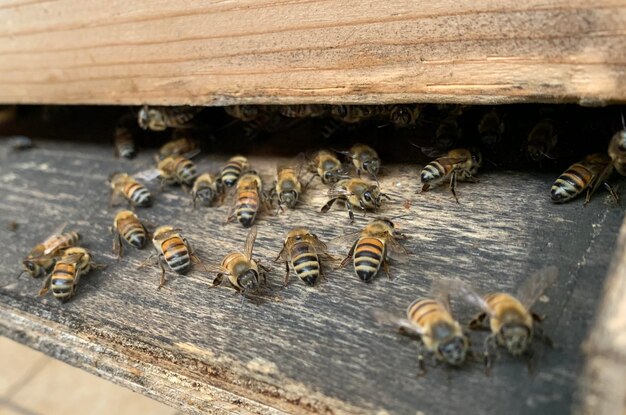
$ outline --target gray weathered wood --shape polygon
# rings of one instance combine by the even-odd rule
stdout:
[[[111,149],[101,144],[41,141],[32,151],[6,154],[0,165],[0,222],[15,221],[20,225],[16,232],[1,231],[0,334],[188,412],[238,413],[453,413],[468,407],[479,413],[563,413],[568,410],[582,359],[580,347],[597,304],[623,210],[610,204],[602,192],[584,209],[581,201],[559,206],[549,203],[548,193],[552,175],[512,172],[484,173],[479,184],[458,184],[459,206],[445,188],[417,195],[417,167],[397,164],[386,169],[381,179],[382,188],[395,198],[379,212],[387,216],[408,215],[396,222],[411,238],[406,245],[413,254],[408,264],[392,264],[393,282],[379,276],[370,286],[360,282],[350,269],[328,272],[328,280],[311,289],[296,279],[276,297],[257,305],[250,301],[241,309],[239,298],[228,289],[208,290],[211,278],[197,266],[189,275],[173,278],[158,292],[158,269],[136,269],[152,250],[126,250],[127,255],[117,263],[112,253],[108,230],[115,211],[108,208],[107,175],[116,170],[138,171],[152,166],[151,154],[145,152],[134,162],[113,159]],[[430,281],[441,276],[464,278],[484,290],[512,290],[530,271],[555,263],[562,270],[557,285],[547,293],[550,302],[537,304],[538,311],[549,315],[544,327],[560,347],[553,351],[538,345],[539,373],[530,379],[524,364],[503,354],[490,378],[485,377],[480,362],[472,362],[460,370],[430,367],[427,376],[417,380],[416,342],[376,325],[367,311],[375,307],[400,315],[411,300],[427,292]],[[51,297],[35,298],[41,281],[17,276],[20,260],[31,247],[64,221],[84,235],[84,245],[92,250],[96,261],[109,265],[106,270],[93,272],[82,280],[77,296],[64,306]],[[169,223],[182,228],[204,262],[215,263],[228,251],[242,248],[247,232],[237,224],[223,224],[229,207],[190,209],[188,196],[173,187],[158,195],[154,208],[138,210],[139,216],[155,224]],[[298,210],[274,217],[261,215],[255,256],[269,262],[278,252],[287,229],[294,225],[308,225],[324,240],[361,228],[367,221],[358,213],[355,225],[349,227],[345,210],[333,208],[326,216],[317,212],[326,199],[322,185],[315,179]],[[250,158],[269,182],[277,158],[255,156]],[[229,154],[200,158],[199,164],[217,168]],[[455,303],[459,319],[465,322],[475,313],[467,306]],[[283,265],[276,264],[270,278],[276,286],[282,281]],[[251,154],[263,154],[264,147],[250,147]],[[481,345],[481,333],[471,335],[476,346]],[[350,248],[346,245],[334,255],[342,256]]]

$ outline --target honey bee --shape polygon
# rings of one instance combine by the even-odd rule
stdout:
[[[117,213],[114,219],[112,229],[115,234],[113,244],[113,251],[118,257],[118,258],[122,256],[122,238],[130,245],[138,249],[143,248],[147,240],[147,232],[144,226],[136,215],[132,211],[124,210]]]
[[[536,124],[529,134],[527,140],[527,145],[528,153],[534,161],[539,161],[543,158],[554,158],[549,154],[556,146],[558,139],[558,137],[555,131],[553,122],[549,119],[543,119]]]
[[[37,295],[43,296],[51,289],[55,298],[63,303],[65,303],[75,295],[80,278],[94,268],[104,268],[105,265],[95,264],[89,251],[81,247],[71,247],[64,251],[63,255],[56,263],[51,273],[44,281],[43,286]]]
[[[310,118],[319,117],[325,115],[327,111],[326,107],[324,105],[314,104],[305,104],[303,105],[283,105],[278,107],[279,113],[284,116],[290,118]]]
[[[615,169],[621,175],[626,176],[626,125],[625,125],[623,116],[622,114],[622,119],[623,129],[615,133],[612,137],[608,149],[608,153],[612,161],[612,164]]]
[[[283,247],[275,260],[283,259],[285,261],[286,271],[284,282],[285,287],[288,283],[289,279],[289,265],[290,263],[296,274],[304,283],[310,286],[314,286],[319,278],[323,274],[320,262],[319,255],[328,255],[326,245],[318,239],[318,237],[307,228],[303,227],[299,227],[291,230],[288,234],[284,243]]]
[[[478,126],[478,130],[481,142],[486,145],[494,145],[500,142],[505,129],[505,125],[495,108],[484,114]]]
[[[119,125],[115,127],[114,137],[114,141],[115,153],[116,157],[122,157],[127,159],[131,159],[136,156],[137,152],[131,129],[128,127],[123,125]]]
[[[77,232],[73,231],[63,233],[66,224],[63,224],[41,243],[35,246],[28,255],[22,262],[24,269],[18,276],[18,279],[23,273],[28,273],[34,278],[41,277],[51,270],[54,265],[58,256],[65,250],[76,245],[80,239],[80,235]]]
[[[583,160],[570,166],[563,174],[556,179],[551,188],[551,200],[556,203],[561,203],[569,201],[577,196],[587,189],[587,192],[584,204],[586,205],[600,185],[604,185],[616,202],[620,199],[614,190],[606,181],[612,172],[611,165],[612,160],[607,154],[595,153],[588,156]]]
[[[247,228],[253,225],[261,203],[264,202],[263,198],[262,181],[261,177],[254,171],[249,171],[242,175],[237,183],[236,192],[236,200],[234,208],[234,214],[238,222]],[[233,220],[233,215],[229,214],[228,221]]]
[[[212,287],[218,287],[222,282],[225,275],[233,287],[242,294],[242,304],[246,296],[253,295],[259,292],[262,285],[267,286],[267,275],[268,269],[256,261],[252,259],[254,243],[257,235],[257,229],[255,225],[250,230],[246,240],[243,253],[239,252],[233,252],[225,256],[220,265],[213,270],[218,273],[216,277],[213,281]]]
[[[191,186],[197,175],[196,165],[190,160],[183,156],[169,156],[162,160],[158,163],[159,177],[161,180],[162,185],[171,184],[180,184],[188,186]]]
[[[312,165],[324,184],[332,184],[337,182],[341,177],[345,176],[345,172],[343,171],[342,164],[333,152],[322,150],[315,154]]]
[[[460,140],[462,136],[462,131],[459,126],[457,120],[455,116],[448,116],[444,121],[440,123],[435,133],[435,144],[438,149],[449,149],[455,146]]]
[[[175,138],[166,143],[159,149],[158,156],[158,160],[162,160],[169,157],[174,156],[183,156],[188,158],[192,158],[194,156],[199,152],[199,148],[197,143],[189,137],[184,136],[182,137]],[[174,131],[180,131],[179,129]]]
[[[275,183],[270,192],[270,197],[277,200],[279,208],[282,212],[282,206],[284,205],[291,209],[295,207],[303,190],[303,186],[300,180],[300,171],[293,167],[278,167]]]
[[[470,322],[470,329],[481,329],[487,317],[489,318],[489,327],[491,334],[484,340],[484,361],[488,373],[492,365],[492,357],[491,352],[498,346],[506,348],[511,355],[532,357],[531,345],[534,337],[538,337],[551,345],[551,340],[543,334],[543,329],[538,325],[544,319],[530,310],[533,305],[548,287],[554,284],[558,277],[558,268],[554,266],[548,266],[534,273],[520,286],[515,295],[503,293],[491,293],[484,296],[479,295],[471,286],[459,281],[442,281],[443,284],[447,284],[469,302],[474,305],[480,307],[483,312]]]
[[[171,226],[165,225],[156,229],[153,235],[152,241],[156,251],[157,258],[157,262],[161,270],[161,275],[158,289],[162,288],[166,282],[165,275],[165,268],[162,266],[164,261],[173,272],[180,274],[185,274],[190,270],[192,261],[202,263],[192,251],[189,242],[180,234],[180,229],[176,229]],[[155,254],[152,254],[140,267],[144,266]]]
[[[141,128],[145,130],[149,129],[155,131],[163,131],[169,127],[184,127],[203,109],[199,107],[149,107],[145,105],[138,111],[138,123]]]
[[[221,181],[209,173],[204,173],[196,178],[191,191],[192,197],[192,202],[195,209],[196,201],[198,198],[203,205],[211,205],[218,196],[223,193],[223,187]]]
[[[411,126],[415,124],[419,118],[421,111],[421,106],[416,104],[412,105],[400,104],[402,105],[393,105],[388,108],[389,116],[389,121],[399,128],[407,127]]]
[[[371,182],[356,178],[339,180],[329,192],[330,199],[321,209],[322,214],[328,211],[337,200],[343,200],[348,211],[351,223],[354,222],[354,217],[353,208],[359,208],[364,211],[370,210],[375,211],[381,206],[383,196],[389,200],[389,196],[381,192],[377,183]]]
[[[392,325],[398,328],[402,333],[419,336],[418,353],[419,370],[418,377],[426,374],[425,361],[425,352],[433,354],[438,361],[442,361],[453,367],[457,367],[464,363],[466,356],[470,353],[469,346],[469,341],[460,324],[453,316],[448,295],[439,295],[433,298],[418,298],[409,305],[406,311],[406,318],[397,318],[380,311],[375,311],[374,316],[378,322]]]
[[[224,185],[228,187],[234,186],[237,182],[242,172],[243,171],[247,170],[249,166],[247,158],[241,155],[237,155],[229,159],[225,166],[222,168],[221,175],[221,180]]]
[[[406,236],[397,230],[394,224],[391,220],[384,218],[380,218],[372,221],[360,232],[358,238],[353,244],[348,254],[339,267],[344,268],[352,259],[355,273],[363,282],[371,282],[378,273],[382,265],[388,278],[391,279],[388,267],[388,258],[391,257],[396,260],[403,262],[408,258],[407,251],[399,242],[400,239],[406,239]]]
[[[117,197],[122,196],[133,206],[146,207],[152,205],[152,197],[148,189],[128,174],[124,173],[114,173],[109,177],[109,181],[112,191],[111,196],[112,200],[111,203],[113,206],[113,200],[119,198]]]
[[[431,186],[440,184],[445,180],[450,179],[450,189],[457,203],[459,203],[456,193],[456,185],[457,179],[462,181],[477,182],[478,180],[474,177],[482,163],[482,157],[481,153],[475,150],[459,149],[455,149],[448,152],[447,155],[436,159],[432,161],[424,167],[420,174],[422,186],[421,192],[427,191]]]
[[[228,106],[224,107],[224,111],[229,115],[242,121],[247,122],[254,120],[263,112],[264,108],[263,106],[255,105],[236,105],[232,106]]]
[[[374,105],[332,105],[330,111],[330,115],[334,118],[348,124],[358,123],[364,121],[380,114],[382,110],[382,107]]]
[[[357,175],[360,177],[362,171],[366,172],[375,178],[377,177],[380,167],[380,159],[377,153],[374,149],[367,145],[358,143],[352,146],[348,152],[341,152],[348,156],[352,161],[357,171]]]

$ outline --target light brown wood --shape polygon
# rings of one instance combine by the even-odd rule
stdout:
[[[587,357],[585,371],[581,379],[582,401],[577,414],[594,415],[626,414],[626,222],[621,229],[616,251],[610,269],[603,296],[594,327],[583,349]]]
[[[387,2],[348,2],[336,0],[266,1],[172,1],[160,0],[104,3],[93,0],[78,2],[66,1],[14,1],[0,6],[0,103],[192,104],[199,105],[306,103],[456,102],[460,103],[571,102],[594,105],[626,101],[626,1],[622,0],[556,0],[459,2],[450,0]]]

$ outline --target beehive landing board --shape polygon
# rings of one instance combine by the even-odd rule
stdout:
[[[452,413],[467,407],[475,413],[567,413],[582,360],[580,346],[592,320],[624,210],[609,203],[602,192],[585,209],[580,201],[556,207],[546,197],[553,176],[505,171],[481,175],[481,183],[459,185],[460,206],[444,188],[416,196],[416,165],[388,166],[381,179],[381,186],[395,199],[380,212],[386,216],[406,215],[396,222],[411,238],[406,245],[413,254],[407,264],[392,264],[393,282],[381,277],[366,286],[349,270],[327,270],[328,280],[311,289],[296,279],[273,299],[257,304],[248,302],[240,309],[240,298],[227,288],[208,291],[211,278],[197,266],[189,275],[170,279],[164,289],[157,291],[158,269],[136,269],[152,250],[130,251],[118,263],[111,252],[110,224],[115,210],[108,208],[107,175],[115,170],[138,170],[151,165],[152,154],[143,153],[134,163],[114,159],[107,145],[44,141],[31,151],[11,154],[2,143],[0,221],[20,224],[16,232],[1,231],[0,333],[84,369],[189,412],[230,413],[399,413]],[[461,278],[484,290],[513,290],[529,273],[551,263],[560,266],[558,284],[548,292],[549,302],[538,303],[538,312],[547,314],[546,330],[555,340],[559,349],[550,350],[538,345],[538,373],[531,379],[523,363],[502,355],[491,377],[485,377],[480,362],[472,362],[460,370],[430,367],[426,377],[417,379],[416,342],[376,325],[367,310],[377,308],[401,315],[412,300],[426,293],[431,280],[444,276]],[[109,267],[84,277],[74,300],[62,306],[53,297],[36,298],[41,281],[23,277],[16,281],[20,260],[28,250],[62,222],[84,235],[84,244],[94,252],[95,260]],[[155,224],[169,223],[182,229],[205,263],[217,263],[225,253],[242,248],[247,232],[237,224],[223,224],[229,206],[191,210],[188,196],[174,187],[158,195],[154,208],[138,210],[139,216]],[[314,180],[299,209],[274,217],[261,215],[255,257],[268,263],[276,256],[288,227],[308,224],[324,241],[360,228],[367,220],[358,214],[355,225],[349,227],[344,209],[332,209],[326,216],[317,212],[326,199],[320,183]],[[277,159],[253,157],[252,161],[269,181]],[[277,286],[283,277],[283,264],[275,264],[270,279]],[[216,155],[198,161],[202,165],[218,166],[227,156]],[[458,317],[466,322],[474,311],[455,302]],[[481,335],[473,335],[474,344],[481,345]],[[335,253],[337,257],[348,251],[347,245]]]

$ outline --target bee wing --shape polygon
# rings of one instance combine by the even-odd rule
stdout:
[[[361,232],[362,231],[354,231],[334,238],[329,241],[329,245],[338,247],[343,246],[348,244],[351,245],[356,241],[359,236]]]
[[[432,284],[430,289],[431,295],[434,299],[444,306],[444,307],[452,316],[452,311],[450,303],[450,293],[449,289],[446,285]]]
[[[228,270],[220,265],[214,264],[206,264],[206,270],[210,273],[224,274],[228,274],[229,272]]]
[[[410,321],[403,318],[399,318],[396,316],[381,310],[371,310],[372,315],[378,324],[385,326],[389,326],[393,327],[397,329],[401,329],[411,334],[422,336],[424,333],[420,328]]]
[[[605,168],[603,170],[598,176],[594,178],[594,182],[593,187],[588,197],[590,198],[598,189],[609,177],[613,172],[613,170],[614,166],[612,162],[609,162]]]
[[[155,168],[151,168],[139,172],[133,175],[135,178],[146,181],[153,181],[157,179],[160,175],[160,173],[159,169]]]
[[[441,157],[445,155],[442,151],[434,147],[429,147],[421,146],[417,144],[413,143],[409,143],[419,149],[422,153],[428,157],[433,158],[433,159]]]
[[[455,294],[462,298],[469,303],[478,307],[489,315],[493,315],[493,312],[482,296],[469,284],[458,279],[442,278],[441,279],[435,280],[431,288],[434,292]]]
[[[324,242],[320,241],[316,235],[312,235],[308,237],[307,236],[307,240],[316,250],[317,251],[322,252],[326,252],[328,249],[327,245]]]
[[[534,273],[519,287],[516,293],[517,298],[528,310],[533,305],[546,289],[555,283],[558,277],[558,266],[547,266]]]
[[[244,254],[249,261],[252,257],[254,244],[257,234],[257,226],[252,226],[245,242],[244,253]]]
[[[61,261],[65,263],[75,263],[79,261],[83,256],[85,254],[81,253],[76,253],[69,255],[62,258]]]
[[[166,232],[159,233],[157,237],[156,235],[154,238],[154,240],[159,241],[163,240],[171,236],[180,233],[182,230],[179,228],[175,228],[177,229],[173,229]]]
[[[63,232],[67,225],[67,221],[57,227],[45,240],[43,243],[44,246],[47,245],[55,238]],[[55,248],[47,248],[43,251],[42,256],[47,255],[51,253]]]
[[[396,239],[392,237],[386,239],[387,247],[387,252],[390,258],[397,262],[404,263],[408,262],[409,258],[409,253],[407,249]]]

